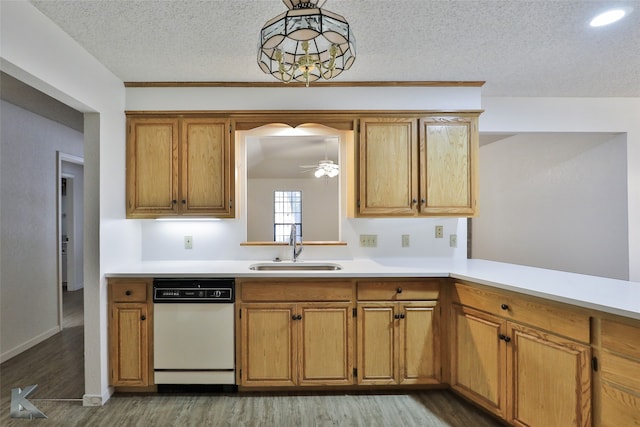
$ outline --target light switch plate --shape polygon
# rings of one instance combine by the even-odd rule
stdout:
[[[367,235],[364,234],[360,235],[360,246],[363,247],[377,247],[377,235],[375,234]]]
[[[193,249],[193,237],[191,236],[184,236],[184,248],[187,249]]]
[[[441,225],[436,225],[435,228],[435,238],[443,238],[443,226]]]

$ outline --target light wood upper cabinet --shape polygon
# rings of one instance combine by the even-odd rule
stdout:
[[[360,120],[358,191],[356,212],[358,216],[474,216],[477,211],[477,173],[479,137],[477,128],[478,113],[461,113],[452,115],[441,114],[418,117],[365,118]]]
[[[132,117],[128,120],[127,163],[127,218],[151,218],[180,215],[222,217],[231,217],[235,215],[233,199],[234,185],[233,163],[234,159],[230,120],[209,118],[156,118]]]
[[[179,176],[178,161],[179,120],[174,118],[137,118],[128,120],[127,161],[127,217],[153,217],[178,214],[178,180]]]
[[[477,117],[467,116],[434,116],[420,119],[420,214],[437,215],[474,216],[477,204],[477,160],[478,142]]]
[[[385,118],[375,119],[361,119],[360,142],[360,155],[359,164],[360,170],[358,210],[360,215],[392,216],[397,215],[414,215],[417,211],[418,179],[417,171],[418,161],[418,148],[417,119],[395,119]]]

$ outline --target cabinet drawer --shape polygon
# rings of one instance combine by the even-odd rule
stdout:
[[[583,342],[588,343],[590,339],[590,320],[588,315],[559,307],[557,303],[540,301],[532,297],[514,295],[507,293],[490,291],[484,288],[472,286],[460,283],[455,283],[452,297],[452,301],[460,304],[478,309],[503,318],[535,326],[548,331]]]
[[[111,302],[147,302],[147,289],[149,280],[132,281],[130,280],[109,280],[109,289],[111,296]]]
[[[601,343],[603,348],[616,352],[624,354],[640,360],[640,328],[617,322],[603,319],[601,323]]]
[[[640,425],[640,411],[636,408],[640,408],[640,397],[632,394],[613,386],[607,384],[603,384],[601,390],[601,405],[600,426],[605,427],[635,426]]]
[[[620,385],[626,388],[634,391],[640,394],[640,362],[615,355],[606,351],[601,352],[600,361],[602,378]]]
[[[364,301],[403,301],[414,300],[438,300],[441,282],[438,280],[419,280],[415,281],[405,280],[399,280],[397,281],[359,281],[357,284],[357,299]]]
[[[263,280],[241,281],[240,297],[243,302],[254,301],[294,302],[298,301],[312,302],[319,301],[351,301],[353,296],[353,285],[351,281],[322,280],[314,279],[316,280],[299,279],[294,281],[270,280]]]

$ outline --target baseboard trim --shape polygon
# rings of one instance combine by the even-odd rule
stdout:
[[[56,334],[62,331],[61,327],[58,325],[53,328],[28,340],[21,344],[1,354],[0,355],[0,363],[4,363],[6,361],[31,348]]]

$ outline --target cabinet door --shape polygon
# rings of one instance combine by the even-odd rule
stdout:
[[[110,384],[114,386],[149,386],[149,348],[148,341],[149,333],[147,305],[140,303],[116,303],[111,306],[110,339],[110,345],[111,379]]]
[[[396,347],[395,330],[397,319],[395,319],[396,303],[373,303],[358,303],[357,323],[358,327],[357,334],[358,344],[357,348],[358,356],[358,384],[396,384],[398,376],[397,351]]]
[[[295,385],[297,376],[296,367],[296,359],[297,337],[293,327],[298,324],[294,321],[295,309],[295,304],[243,304],[241,313],[242,365],[241,381],[243,385],[287,386]]]
[[[591,426],[590,375],[590,347],[530,328],[510,323],[508,336],[512,338],[508,345],[513,347],[507,368],[514,378],[509,384],[509,394],[514,399],[511,422],[519,426]]]
[[[420,384],[439,383],[441,377],[439,319],[439,308],[436,301],[425,301],[399,304],[400,321],[398,323],[400,383],[405,384]]]
[[[418,140],[416,119],[361,119],[359,170],[359,194],[358,198],[359,214],[363,216],[372,215],[414,215],[417,211],[417,190],[418,186],[417,173],[418,158],[417,150]]]
[[[351,303],[316,303],[314,304],[301,304],[298,311],[301,317],[298,322],[300,330],[299,368],[300,376],[300,385],[344,385],[353,384],[353,316]]]
[[[506,414],[506,343],[498,337],[506,334],[506,322],[500,318],[455,304],[452,307],[451,331],[452,335],[451,350],[451,387],[478,404],[503,418]]]
[[[442,215],[455,215],[474,216],[476,207],[477,181],[477,156],[478,146],[477,117],[428,117],[420,119],[420,210],[421,214]]]
[[[182,214],[205,215],[213,215],[227,217],[233,216],[233,204],[231,199],[233,178],[231,170],[232,160],[230,137],[229,121],[222,119],[183,119],[182,124],[181,157],[181,165],[182,169],[180,202]]]
[[[165,215],[174,215],[178,213],[178,119],[169,119],[133,118],[128,120],[127,157],[127,217],[134,218],[150,218]]]

